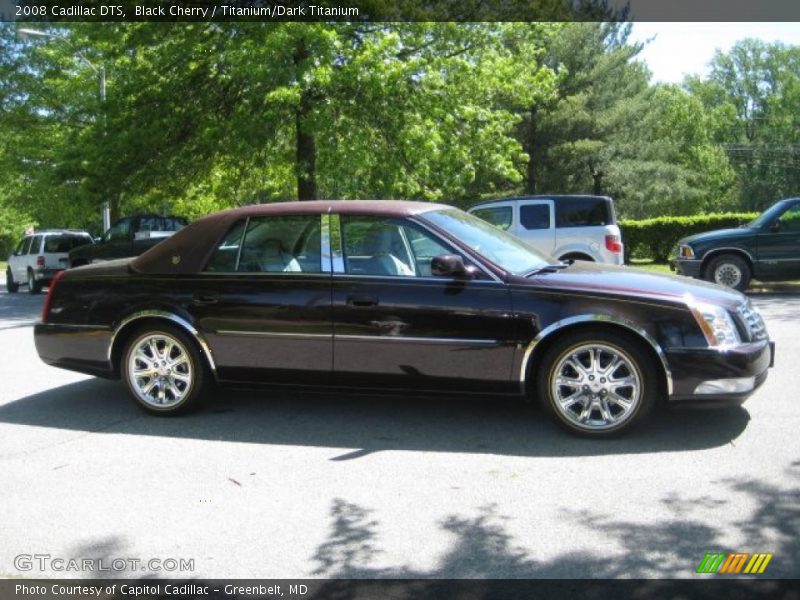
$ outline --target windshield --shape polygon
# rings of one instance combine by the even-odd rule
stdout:
[[[424,213],[421,217],[449,233],[453,237],[505,270],[514,274],[522,275],[555,263],[554,259],[541,253],[522,240],[496,227],[477,217],[457,209],[444,209]]]
[[[778,202],[753,220],[746,226],[753,229],[760,229],[767,225],[772,224],[780,215],[786,207],[787,202]]]

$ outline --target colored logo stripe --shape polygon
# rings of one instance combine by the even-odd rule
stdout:
[[[703,559],[696,570],[697,573],[746,574],[762,574],[773,557],[773,553],[732,553],[728,554],[722,553],[706,553]]]

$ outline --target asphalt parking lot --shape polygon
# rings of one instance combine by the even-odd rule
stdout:
[[[534,578],[695,577],[694,571],[706,552],[774,552],[767,575],[800,578],[800,294],[755,295],[777,347],[777,361],[765,385],[740,409],[660,413],[626,439],[597,442],[571,438],[555,427],[536,409],[505,400],[458,400],[222,390],[208,409],[188,417],[169,419],[146,416],[129,399],[122,385],[44,366],[35,354],[31,330],[44,296],[8,295],[0,285],[0,487],[0,577],[176,576],[181,577],[379,577]],[[61,571],[49,565],[20,571],[19,554],[71,559],[193,560],[193,569],[159,573],[151,564],[113,572]]]

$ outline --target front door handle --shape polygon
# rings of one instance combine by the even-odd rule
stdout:
[[[197,294],[193,296],[193,304],[203,305],[214,304],[218,302],[218,295],[214,294]]]
[[[348,305],[361,308],[364,307],[372,307],[378,305],[378,298],[373,296],[359,295],[354,295],[352,296],[348,296],[346,301]]]

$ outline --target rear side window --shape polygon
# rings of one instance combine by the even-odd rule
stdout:
[[[556,203],[556,227],[580,227],[609,225],[614,223],[613,210],[607,198],[561,198]]]
[[[504,206],[502,207],[493,207],[477,209],[471,212],[476,216],[484,220],[501,229],[506,230],[512,225],[512,208],[509,206]]]
[[[90,243],[91,239],[87,236],[69,235],[55,235],[46,237],[44,251],[46,253],[66,253],[75,248]]]
[[[520,207],[520,222],[523,227],[528,230],[546,229],[550,228],[550,204],[531,204],[529,205],[524,205]]]

